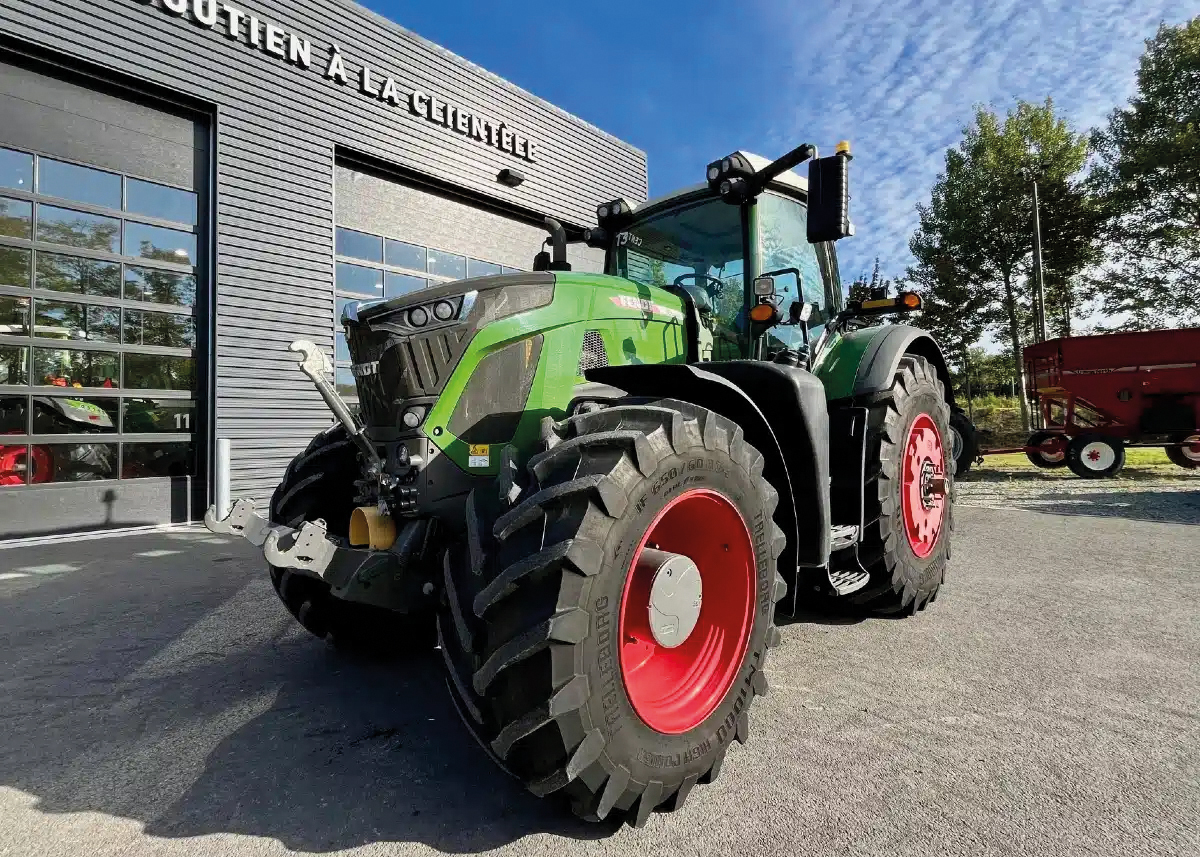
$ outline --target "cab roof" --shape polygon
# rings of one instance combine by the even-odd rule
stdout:
[[[701,183],[679,189],[668,194],[654,198],[634,207],[632,211],[635,215],[664,205],[674,200],[708,191],[708,183]],[[793,169],[784,172],[771,181],[770,186],[780,186],[786,189],[799,192],[807,198],[808,186],[807,178],[798,174]],[[756,171],[762,170],[772,162],[759,155],[742,150],[736,152],[744,157]]]

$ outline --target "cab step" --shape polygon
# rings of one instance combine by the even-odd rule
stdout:
[[[858,540],[859,528],[855,525],[835,525],[831,527],[831,551],[837,551],[854,545]]]

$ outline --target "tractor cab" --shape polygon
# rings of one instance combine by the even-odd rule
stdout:
[[[599,235],[606,252],[605,273],[674,292],[693,305],[699,318],[699,360],[716,361],[755,357],[772,360],[800,348],[842,309],[842,291],[833,236],[813,242],[809,229],[809,181],[792,170],[770,171],[774,164],[755,154],[737,152],[712,166],[718,171],[717,179],[632,207],[620,199],[598,206]],[[743,200],[721,192],[720,165],[726,162],[753,175],[773,173],[759,192]],[[761,302],[774,306],[770,325],[753,322],[749,311]]]

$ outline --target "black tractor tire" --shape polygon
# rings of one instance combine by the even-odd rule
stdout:
[[[1124,445],[1121,441],[1097,434],[1084,434],[1072,438],[1067,446],[1066,458],[1068,467],[1075,475],[1085,479],[1113,477],[1124,467],[1126,457]]]
[[[957,409],[952,409],[949,422],[952,454],[956,466],[955,473],[956,478],[968,472],[978,455],[978,438],[976,429],[965,412]]]
[[[1035,466],[1044,469],[1057,469],[1068,466],[1067,457],[1065,451],[1056,455],[1047,455],[1042,453],[1026,450],[1027,459]],[[1044,431],[1039,431],[1031,434],[1026,443],[1026,448],[1039,447],[1048,440],[1063,435]]]
[[[718,775],[731,739],[747,740],[749,705],[768,689],[763,669],[767,648],[780,640],[773,622],[774,605],[787,591],[776,565],[786,537],[771,519],[779,497],[762,476],[764,460],[733,422],[688,402],[637,399],[544,425],[545,449],[528,462],[529,483],[512,509],[498,509],[500,491],[473,492],[469,507],[466,547],[446,553],[445,606],[439,615],[439,638],[449,675],[448,684],[463,721],[489,755],[537,796],[554,795],[586,820],[620,819],[641,827],[651,812],[679,809],[695,784],[710,782]],[[635,559],[667,506],[698,489],[717,493],[737,510],[744,524],[747,617],[742,656],[730,655],[730,686],[715,689],[710,714],[704,706],[690,713],[701,720],[675,735],[653,729],[634,709],[621,663],[623,598]]]
[[[871,576],[866,586],[837,600],[854,610],[879,615],[913,615],[937,599],[950,555],[951,533],[953,529],[954,470],[950,442],[950,412],[943,386],[930,362],[921,356],[907,355],[901,358],[891,389],[871,402],[868,415],[866,483],[864,491],[864,532],[859,547],[859,560]],[[946,483],[940,522],[926,555],[919,556],[908,538],[904,508],[902,472],[911,431],[922,414],[931,420],[941,439],[942,456],[941,471]],[[931,468],[938,468],[930,457]]]
[[[1200,433],[1193,433],[1178,436],[1174,440],[1175,444],[1187,444],[1187,446],[1177,445],[1169,445],[1164,448],[1168,459],[1174,464],[1185,469],[1195,469],[1200,468],[1200,455],[1192,450],[1200,446]]]
[[[292,570],[269,566],[271,580],[277,595],[298,623],[312,634],[346,650],[385,656],[433,649],[435,638],[433,611],[421,614],[400,614],[375,606],[346,601],[333,595],[328,583]],[[269,506],[271,522],[295,528],[310,520],[324,519],[330,536],[347,539],[355,494],[354,480],[360,471],[357,449],[342,425],[335,425],[317,435],[290,463],[280,484],[276,487]]]

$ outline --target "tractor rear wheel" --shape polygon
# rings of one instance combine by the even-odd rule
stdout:
[[[434,640],[433,615],[403,615],[375,606],[345,601],[332,594],[329,584],[292,570],[269,566],[272,583],[280,599],[299,624],[316,636],[330,641],[339,648],[389,655],[405,650],[432,649]],[[337,424],[317,435],[303,452],[292,460],[270,501],[270,521],[296,529],[307,521],[323,519],[331,536],[346,539],[355,496],[354,478],[360,471],[356,448],[343,427]]]
[[[558,794],[585,820],[619,816],[640,827],[652,811],[678,809],[694,785],[715,779],[732,739],[747,740],[749,704],[768,687],[762,671],[767,648],[779,640],[772,613],[787,589],[775,566],[786,539],[771,518],[779,496],[762,477],[764,460],[731,421],[685,402],[629,400],[552,425],[546,420],[546,447],[526,466],[531,482],[507,512],[475,491],[469,508],[467,546],[445,556],[445,607],[439,616],[439,635],[451,691],[464,722],[491,757],[539,796]]]
[[[1200,434],[1182,435],[1174,440],[1179,446],[1171,445],[1165,446],[1165,451],[1168,458],[1173,464],[1186,469],[1193,469],[1200,468]]]
[[[844,598],[859,609],[880,614],[915,613],[936,599],[950,554],[954,472],[955,466],[948,441],[950,434],[950,409],[945,399],[944,387],[931,363],[921,356],[902,356],[890,391],[877,398],[868,414],[867,483],[864,493],[865,530],[859,548],[859,559],[872,576],[866,586]]]
[[[1067,465],[1074,474],[1082,478],[1104,478],[1114,476],[1123,468],[1126,456],[1123,442],[1102,435],[1092,434],[1084,434],[1072,438],[1067,445],[1066,452]]]
[[[1044,431],[1033,432],[1025,444],[1027,448],[1026,455],[1029,461],[1036,466],[1043,469],[1056,469],[1067,466],[1066,449],[1068,438],[1063,434]]]

